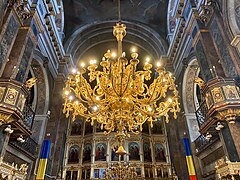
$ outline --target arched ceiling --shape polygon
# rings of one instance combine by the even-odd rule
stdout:
[[[112,33],[112,27],[117,22],[118,11],[117,0],[63,0],[65,17],[64,16],[65,28],[65,33],[64,46],[67,54],[71,54],[75,65],[79,60],[86,59],[93,54],[98,55],[97,59],[101,59],[103,53],[106,52],[108,44],[112,44],[116,41]],[[167,50],[167,18],[168,0],[121,0],[121,19],[127,26],[127,35],[124,39],[124,44],[128,49],[132,44],[137,46],[143,56],[147,56],[148,55],[154,59],[159,59],[161,55],[166,54]],[[94,53],[92,52],[100,52],[98,53]]]
[[[118,15],[117,8],[118,10],[117,4],[117,0],[63,0],[64,5],[65,19],[65,34],[67,39],[76,29],[87,24],[90,24],[94,22],[98,22],[110,20],[116,20]],[[167,29],[166,25],[167,13],[168,0],[121,0],[121,13],[122,19],[127,21],[139,23],[148,26],[154,30],[158,33],[164,38],[166,37],[166,33]]]

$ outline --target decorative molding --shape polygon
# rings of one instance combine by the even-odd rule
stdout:
[[[231,162],[226,156],[226,160],[222,159],[224,158],[218,160],[215,164],[216,173],[220,179],[225,178],[223,177],[231,176],[233,177],[235,175],[239,175],[240,171],[240,162]],[[234,177],[233,179],[235,179]]]
[[[212,16],[214,13],[215,6],[216,2],[213,0],[206,0],[205,3],[200,6],[199,17],[200,20],[206,25],[208,24],[212,17]]]
[[[11,165],[7,163],[3,162],[3,157],[0,157],[0,179],[12,179],[25,180],[26,178],[28,167],[26,164],[21,164],[19,168],[17,164],[13,163]]]
[[[236,35],[231,42],[231,45],[235,47],[237,47],[239,45],[240,39],[240,35]]]

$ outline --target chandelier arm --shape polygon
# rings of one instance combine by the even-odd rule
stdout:
[[[77,90],[70,86],[67,88],[71,88],[69,89],[72,90],[77,98],[81,101],[79,102],[88,103],[88,101],[83,100],[81,96],[81,91],[78,91],[79,93],[76,92]],[[77,87],[76,86],[76,88],[77,88]]]
[[[101,87],[101,89],[102,89],[104,93],[102,93],[102,97],[103,96],[107,94],[107,90],[106,90],[105,86],[102,86],[101,83],[99,83]],[[102,73],[102,76],[106,78],[107,79],[108,79],[107,76],[109,74],[105,73]],[[105,84],[109,84],[107,83],[106,82],[108,81],[105,80]],[[101,82],[101,81],[100,80],[100,82]]]
[[[150,103],[150,100],[151,102],[156,89],[156,86],[158,79],[155,79],[154,84],[154,86],[152,94],[150,94],[150,96],[148,100],[148,103]]]
[[[81,94],[77,94],[76,97],[81,101],[79,102],[88,103],[88,101],[84,101],[86,100],[82,99]]]
[[[131,76],[129,72],[127,83],[123,92],[124,95],[125,93],[128,88],[130,80],[130,76]]]
[[[145,111],[137,106],[138,105],[140,104],[136,102],[134,103],[137,105],[134,105],[135,108],[142,113],[147,115],[150,116],[152,115],[146,112],[148,111]]]
[[[94,103],[95,103],[88,89],[86,79],[84,79],[84,82],[87,93],[89,97],[93,104]],[[88,99],[87,97],[86,99]],[[88,103],[89,105],[89,102]]]
[[[114,84],[114,79],[113,81],[114,77],[112,75],[111,78],[112,87],[114,91],[117,96],[120,96],[116,90]]]
[[[144,83],[143,84],[143,85],[145,88],[147,92],[143,94],[144,93],[138,93],[136,94],[142,97],[146,96],[148,91],[149,90],[147,85]]]

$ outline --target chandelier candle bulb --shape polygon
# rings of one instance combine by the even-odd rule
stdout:
[[[158,66],[156,67],[158,67],[162,66],[161,65],[160,61],[159,63],[158,61],[156,65]]]
[[[85,63],[83,61],[80,66],[83,68],[85,67]]]

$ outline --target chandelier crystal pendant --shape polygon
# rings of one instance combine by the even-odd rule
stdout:
[[[164,116],[167,123],[169,120],[169,113],[173,113],[173,117],[176,118],[179,111],[178,92],[174,80],[175,79],[171,73],[166,71],[158,62],[154,78],[151,82],[152,75],[152,65],[147,60],[142,70],[137,70],[137,66],[139,62],[137,52],[132,52],[130,61],[127,60],[125,52],[122,52],[122,42],[123,38],[126,34],[126,26],[119,22],[114,26],[113,33],[117,40],[118,44],[118,56],[109,50],[104,55],[100,64],[101,68],[98,68],[95,60],[90,61],[90,64],[86,69],[82,63],[79,70],[73,70],[71,74],[69,74],[64,91],[64,106],[63,111],[68,118],[71,115],[72,120],[75,120],[76,116],[82,116],[93,125],[95,120],[102,125],[100,127],[105,129],[105,135],[115,130],[118,136],[128,136],[128,132],[137,133],[142,130],[142,126],[144,122],[148,121],[152,127],[157,118]]]

